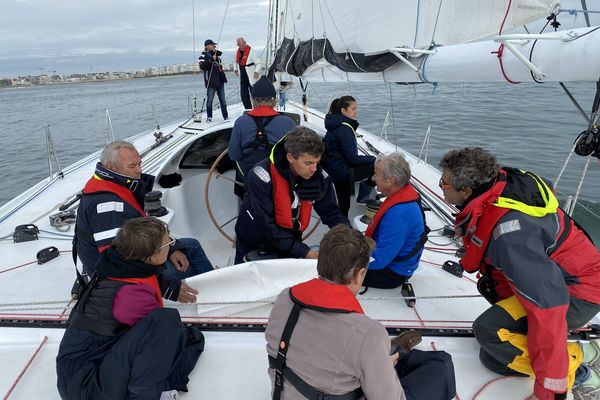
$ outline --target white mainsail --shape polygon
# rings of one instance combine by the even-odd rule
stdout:
[[[600,29],[586,28],[532,35],[510,36],[506,32],[552,15],[558,10],[558,0],[417,0],[368,2],[363,0],[354,2],[330,1],[288,1],[282,1],[272,15],[276,16],[278,52],[270,71],[280,73],[280,79],[285,80],[291,75],[310,81],[376,81],[416,83],[425,82],[452,82],[587,81],[597,81],[600,68]],[[493,40],[483,41],[478,40],[495,36]]]

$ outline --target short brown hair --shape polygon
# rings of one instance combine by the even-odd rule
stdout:
[[[357,268],[368,267],[371,252],[375,246],[373,239],[366,237],[360,232],[345,225],[339,224],[325,234],[320,244],[318,258],[317,269],[319,276],[339,284],[349,284],[356,272]]]
[[[296,160],[303,154],[308,154],[314,157],[321,157],[324,151],[324,146],[322,138],[317,133],[311,129],[303,126],[298,126],[290,131],[285,137],[284,147],[286,152],[291,154]]]
[[[136,261],[145,261],[156,253],[161,247],[165,233],[168,233],[167,225],[163,222],[153,217],[141,217],[127,220],[119,230],[113,242],[113,246],[124,259]]]

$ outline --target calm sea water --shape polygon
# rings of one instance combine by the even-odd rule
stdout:
[[[528,169],[555,180],[577,134],[586,128],[586,123],[557,84],[534,85],[530,84],[455,84],[439,85],[435,90],[429,85],[412,86],[373,84],[310,84],[308,89],[309,105],[324,112],[329,102],[335,97],[349,93],[356,97],[359,105],[359,121],[362,127],[378,134],[382,129],[386,115],[389,112],[388,139],[412,153],[419,153],[428,125],[431,129],[428,161],[436,163],[448,149],[471,145],[480,145],[496,153],[503,164]],[[188,100],[196,91],[201,102],[205,92],[198,76],[183,76],[21,88],[0,89],[0,172],[0,206],[48,175],[44,125],[49,124],[59,161],[63,167],[102,147],[106,141],[105,109],[109,108],[116,138],[124,138],[154,127],[152,104],[154,99],[161,125],[182,120],[189,116]],[[575,216],[596,237],[600,238],[600,220],[593,215],[600,215],[600,187],[597,183],[600,176],[600,164],[594,159],[589,168],[581,193],[584,208],[580,207]],[[557,188],[562,197],[575,192],[585,160],[575,155]],[[568,86],[585,109],[590,109],[595,90],[593,83]],[[230,103],[238,102],[237,82],[232,74],[227,89]],[[288,95],[288,99],[299,100],[301,92],[293,88]]]

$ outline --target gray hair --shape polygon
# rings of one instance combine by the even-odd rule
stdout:
[[[100,157],[100,163],[106,167],[108,163],[113,164],[118,164],[119,160],[119,155],[118,153],[121,148],[126,148],[131,149],[137,151],[135,147],[130,143],[126,141],[119,140],[115,140],[107,144],[102,151]]]
[[[384,178],[388,178],[393,177],[398,185],[402,187],[408,184],[411,176],[411,168],[401,152],[394,152],[389,154],[381,154],[376,158],[376,163],[383,162],[382,166]]]
[[[256,108],[260,106],[268,106],[274,109],[277,104],[277,99],[275,98],[252,98],[252,103],[254,108]]]
[[[457,149],[447,152],[442,158],[439,165],[443,170],[448,170],[452,176],[450,184],[457,190],[463,190],[467,188],[475,188],[494,179],[498,174],[500,167],[494,155],[490,152],[480,147],[465,147],[467,148]]]

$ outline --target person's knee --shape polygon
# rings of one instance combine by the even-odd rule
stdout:
[[[480,315],[478,318],[476,318],[473,324],[473,332],[476,339],[481,346],[484,346],[488,343],[492,341],[497,341],[497,332],[499,328],[493,321],[495,320],[491,317],[490,308],[489,310]]]
[[[158,308],[147,315],[145,318],[148,324],[152,325],[155,329],[159,329],[164,330],[171,329],[179,327],[183,328],[180,315],[178,310],[171,308]]]

